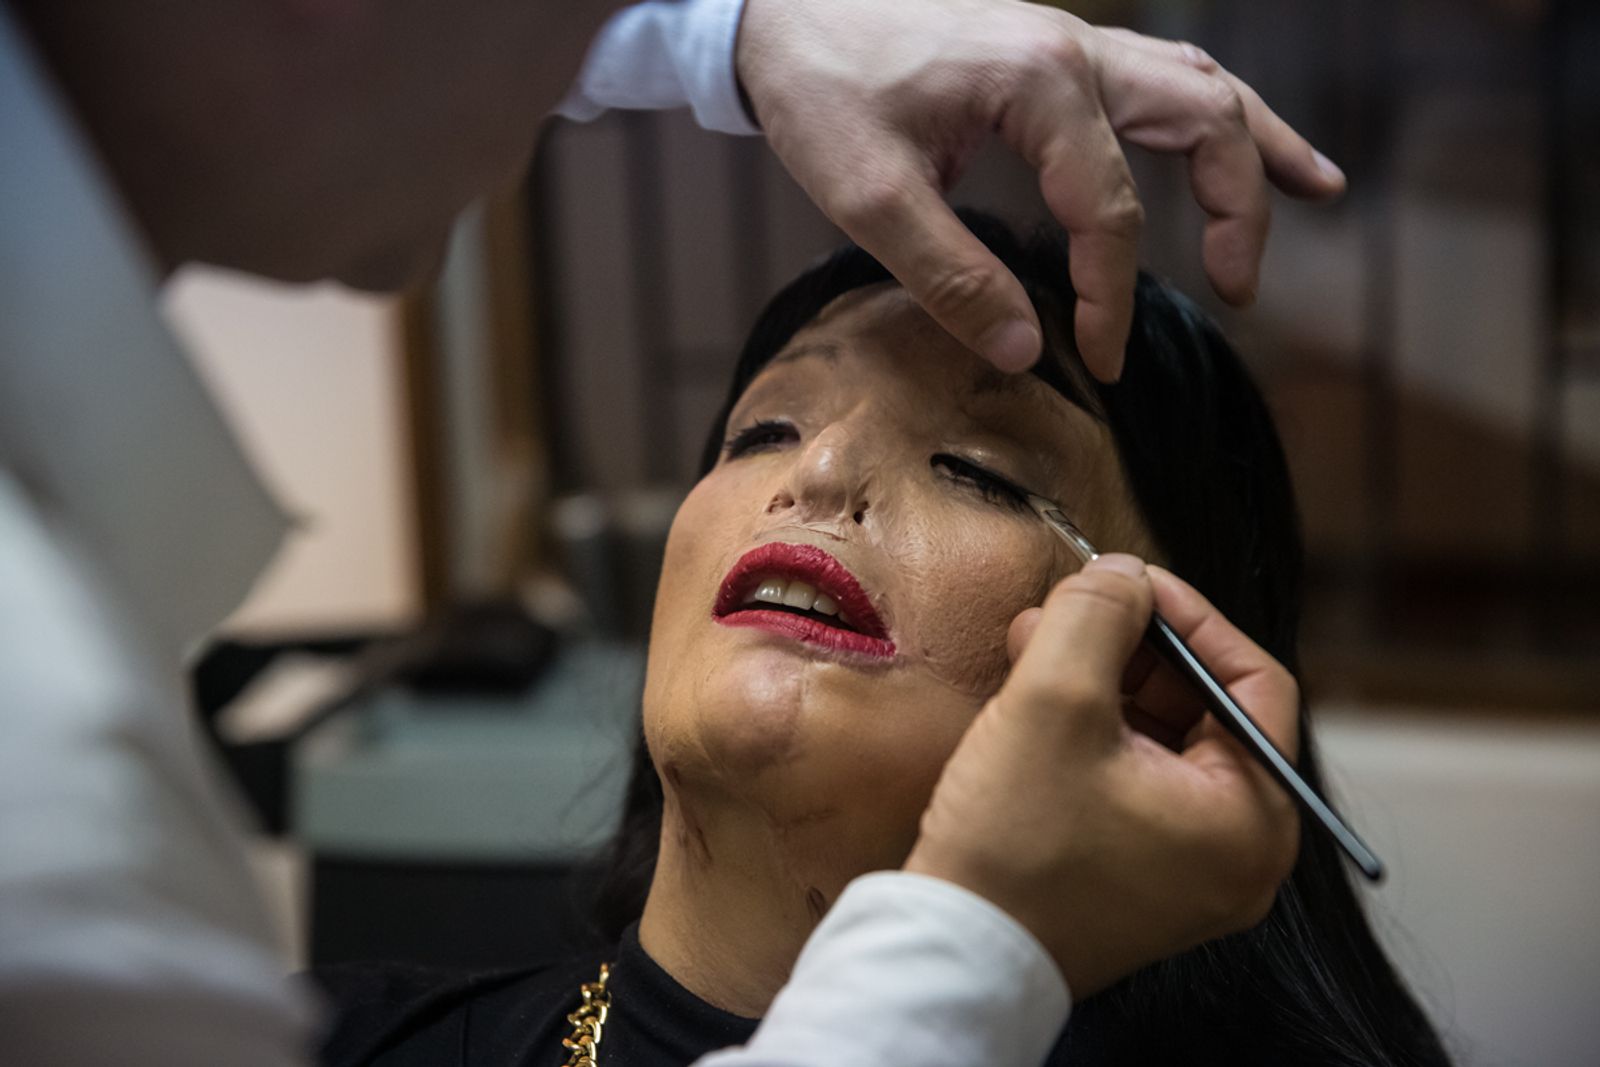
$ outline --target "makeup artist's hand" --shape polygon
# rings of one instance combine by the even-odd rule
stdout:
[[[1215,719],[1207,716],[1197,696],[1140,644],[1154,604],[1286,754],[1297,752],[1298,689],[1292,675],[1179,578],[1125,555],[1107,555],[1057,585],[1042,606],[1019,615],[1009,634],[1014,667],[1005,685],[980,713],[947,764],[931,800],[906,869],[945,878],[984,896],[1029,928],[1057,961],[1075,998],[1082,998],[1151,963],[1213,938],[1251,927],[1264,917],[1297,855],[1299,823],[1293,802]]]
[[[1142,208],[1118,138],[1151,150],[1187,154],[1194,197],[1209,216],[1204,239],[1204,266],[1219,295],[1237,305],[1253,300],[1269,219],[1267,180],[1294,196],[1329,199],[1344,190],[1344,176],[1266,106],[1255,92],[1193,46],[1092,26],[1062,11],[1018,0],[805,0],[746,0],[736,59],[739,74],[772,149],[827,216],[883,263],[949,333],[1006,371],[1029,366],[1040,352],[1039,324],[1021,285],[958,221],[942,198],[979,145],[994,131],[1036,168],[1048,207],[1071,235],[1071,277],[1079,295],[1074,328],[1089,369],[1105,381],[1119,376],[1131,320]]]

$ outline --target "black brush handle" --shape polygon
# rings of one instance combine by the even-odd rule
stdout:
[[[1152,618],[1146,637],[1147,642],[1194,685],[1209,710],[1225,728],[1252,752],[1273,777],[1332,835],[1339,846],[1370,882],[1381,882],[1385,873],[1383,864],[1361,839],[1333,809],[1300,775],[1295,767],[1247,712],[1231,697],[1194,652],[1161,615],[1157,612]]]

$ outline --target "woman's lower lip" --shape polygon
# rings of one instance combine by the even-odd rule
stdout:
[[[803,642],[834,650],[887,659],[895,656],[895,647],[892,641],[838,628],[798,614],[774,610],[750,609],[714,616],[715,621],[725,626],[756,628]]]

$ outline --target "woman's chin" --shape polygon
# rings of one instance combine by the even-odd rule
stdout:
[[[739,779],[795,762],[806,745],[806,720],[815,714],[813,685],[807,680],[808,662],[782,646],[757,645],[724,660],[703,678],[703,690],[697,703],[697,729],[703,747],[719,768]]]
[[[659,742],[671,737],[686,743],[669,747],[684,755],[692,751],[711,764],[703,769],[716,778],[732,783],[749,783],[754,775],[777,771],[801,761],[822,739],[839,732],[838,716],[853,717],[874,705],[872,680],[811,654],[791,641],[735,641],[732,649],[725,647],[699,661],[704,665],[695,678],[693,700],[674,699],[665,691],[649,726]]]

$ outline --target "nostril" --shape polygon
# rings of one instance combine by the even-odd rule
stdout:
[[[854,522],[859,525],[863,523],[865,514],[867,509],[867,505],[863,504],[855,511],[852,517]]]

